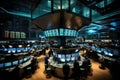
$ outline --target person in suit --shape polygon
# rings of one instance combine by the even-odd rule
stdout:
[[[73,65],[73,77],[75,80],[79,80],[80,76],[80,67],[78,62],[76,60]]]
[[[45,73],[47,70],[48,66],[48,62],[49,56],[45,56],[44,60],[45,66]]]
[[[63,69],[64,79],[67,80],[68,80],[68,76],[70,71],[70,69],[69,65],[65,64],[63,65]]]

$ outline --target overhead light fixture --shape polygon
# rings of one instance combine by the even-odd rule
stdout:
[[[9,45],[10,48],[12,48],[12,45]]]
[[[117,23],[115,22],[111,22],[110,25],[115,27],[116,25],[117,27]]]
[[[18,47],[22,47],[22,45],[18,45]]]

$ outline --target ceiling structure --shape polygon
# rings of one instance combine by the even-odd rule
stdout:
[[[48,14],[45,15],[32,21],[34,25],[35,24],[37,26],[38,26],[43,30],[53,29],[58,28],[65,28],[78,30],[84,26],[89,25],[90,24],[90,20],[87,18],[77,15],[74,13],[72,13],[64,11],[60,12],[62,11],[56,11],[56,12]]]
[[[48,14],[56,12],[56,10],[60,10],[62,8],[62,10],[69,11],[85,18],[86,18],[90,19],[92,23],[90,26],[86,26],[82,29],[80,31],[85,30],[83,29],[87,30],[87,28],[91,30],[95,30],[99,32],[102,31],[109,31],[109,29],[112,30],[119,31],[120,27],[120,11],[119,0],[11,0],[0,0],[0,12],[5,13],[21,16],[27,17],[32,19],[33,21],[36,20],[40,21],[42,24],[34,25],[37,27],[41,29],[43,28],[43,24],[46,25],[48,25],[48,23],[46,24],[45,21],[43,21],[39,20],[43,18],[41,17],[45,17]],[[94,25],[92,24],[100,25],[102,25],[101,29]],[[48,26],[44,27],[47,28],[47,27]],[[79,27],[78,29],[80,29]],[[61,6],[62,4],[62,7]]]

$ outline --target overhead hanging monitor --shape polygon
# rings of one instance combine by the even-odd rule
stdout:
[[[76,30],[69,29],[59,28],[61,29],[56,29],[48,30],[44,31],[45,36],[47,37],[60,36],[67,36],[70,37],[68,36],[73,37],[77,37],[78,33]]]

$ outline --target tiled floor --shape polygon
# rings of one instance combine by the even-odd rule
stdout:
[[[86,80],[111,80],[111,76],[112,77],[108,69],[105,69],[103,70],[99,68],[99,63],[96,62],[91,60],[92,62],[92,68],[93,72],[92,70],[92,75],[88,76]],[[38,65],[39,65],[39,69],[37,69],[35,73],[29,78],[25,78],[22,80],[63,80],[58,78],[57,78],[53,76],[49,79],[47,79],[45,74],[43,73],[44,71],[44,56],[40,56],[39,59],[40,61]],[[71,78],[70,80],[72,80]]]

